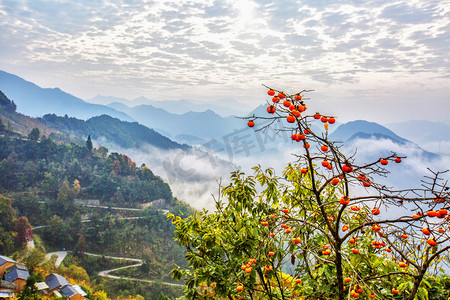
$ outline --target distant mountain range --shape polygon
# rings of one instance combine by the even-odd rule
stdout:
[[[190,100],[166,100],[162,101],[152,100],[145,97],[141,97],[131,100],[128,99],[110,96],[104,96],[98,95],[97,97],[85,100],[91,103],[106,105],[113,107],[116,105],[120,104],[129,108],[144,105],[150,105],[156,108],[161,108],[176,114],[183,114],[189,112],[202,112],[207,110],[211,110],[223,117],[230,116],[240,116],[246,114],[251,108],[251,107],[231,99],[224,99],[206,103],[200,103]]]
[[[169,106],[167,110],[149,105],[140,105],[131,108],[119,103],[110,104],[114,109],[122,111],[140,123],[148,127],[153,128],[160,133],[176,140],[184,139],[187,143],[206,142],[211,139],[220,139],[236,130],[245,128],[247,122],[232,116],[226,117],[222,117],[210,109],[202,112],[195,112],[191,111],[183,114],[178,114],[172,113]]]
[[[65,92],[57,88],[42,88],[15,75],[0,70],[0,89],[5,94],[17,105],[17,111],[27,116],[36,117],[51,113],[61,116],[67,115],[73,117],[85,120],[92,117],[104,114],[126,121],[135,121],[124,113],[103,105],[88,103],[83,100]]]
[[[12,101],[0,90],[0,119],[2,126],[7,126],[9,130],[14,131],[26,136],[34,128],[38,128],[41,134],[52,137],[52,139],[63,142],[72,142],[83,143],[90,134],[92,139],[102,141],[102,146],[107,146],[111,145],[126,148],[140,148],[141,145],[151,145],[160,149],[177,149],[186,150],[191,147],[179,144],[160,134],[136,122],[128,122],[117,119],[107,115],[103,115],[90,118],[86,121],[67,116],[61,117],[54,114],[47,114],[40,118],[34,118],[15,112],[16,108]]]

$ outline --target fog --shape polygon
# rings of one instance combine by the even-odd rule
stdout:
[[[289,162],[295,162],[298,158],[293,154],[303,154],[301,143],[293,143],[286,132],[277,132],[272,129],[264,132],[248,128],[233,133],[233,138],[228,135],[220,140],[206,142],[209,147],[216,142],[223,146],[219,151],[213,151],[202,145],[195,146],[191,151],[173,150],[163,150],[147,145],[132,149],[126,149],[114,146],[107,145],[111,152],[115,151],[126,154],[139,165],[145,163],[157,175],[163,178],[170,186],[175,197],[198,209],[214,210],[214,197],[218,197],[219,183],[226,186],[229,182],[230,173],[235,170],[240,170],[248,174],[253,174],[252,167],[259,165],[264,169],[269,167],[274,169],[277,175],[281,176],[283,170]],[[442,155],[436,155],[426,152],[413,143],[399,144],[391,140],[373,138],[371,139],[355,139],[346,143],[340,150],[348,156],[356,152],[355,163],[360,164],[367,163],[382,157],[388,156],[394,152],[401,157],[406,156],[400,164],[390,162],[385,168],[392,173],[385,177],[373,178],[374,181],[397,189],[406,188],[419,188],[424,175],[433,175],[427,168],[437,171],[443,171],[450,168],[450,156]],[[357,187],[352,191],[358,194],[369,192],[374,189]],[[440,176],[446,180],[450,179],[448,172]]]

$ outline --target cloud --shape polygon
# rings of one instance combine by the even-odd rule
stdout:
[[[45,87],[57,86],[73,94],[88,98],[101,94],[132,98],[143,96],[155,99],[176,99],[187,98],[205,101],[228,97],[255,104],[261,94],[261,84],[270,82],[272,86],[314,88],[326,99],[348,99],[359,101],[354,95],[356,90],[375,91],[389,91],[390,101],[401,99],[405,101],[425,91],[430,100],[438,93],[443,98],[450,93],[448,81],[448,63],[450,16],[443,1],[372,1],[363,5],[358,1],[347,0],[337,1],[255,1],[251,0],[235,1],[121,1],[115,0],[93,1],[3,1],[0,5],[0,34],[1,44],[0,68],[27,78]],[[348,70],[355,70],[351,76]]]

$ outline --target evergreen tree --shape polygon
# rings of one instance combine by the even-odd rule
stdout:
[[[33,141],[38,141],[38,140],[40,136],[40,132],[38,128],[33,128],[29,134],[28,133],[28,138]]]
[[[91,136],[89,135],[86,141],[86,148],[91,152],[93,148],[92,139],[91,141]]]

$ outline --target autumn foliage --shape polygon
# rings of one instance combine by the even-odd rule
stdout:
[[[274,122],[280,120],[291,135],[293,143],[299,143],[295,162],[288,165],[281,176],[277,176],[272,169],[263,170],[258,166],[254,168],[254,175],[248,176],[238,171],[231,174],[231,184],[222,187],[213,212],[199,212],[186,219],[169,215],[176,226],[176,240],[186,248],[186,256],[192,269],[173,269],[174,278],[185,280],[185,294],[188,299],[345,299],[353,298],[372,299],[416,299],[428,299],[428,271],[436,269],[450,247],[448,242],[450,219],[448,215],[449,192],[445,182],[440,179],[441,172],[428,173],[421,187],[404,190],[395,190],[380,183],[380,177],[389,175],[385,165],[394,163],[395,167],[402,168],[402,162],[406,157],[399,153],[394,153],[363,164],[357,164],[354,157],[343,154],[340,144],[328,139],[328,130],[336,121],[336,116],[314,112],[310,113],[313,102],[307,106],[306,90],[291,94],[268,87],[267,116],[250,116],[247,121],[252,130],[263,131]],[[323,126],[324,131],[314,132],[312,124]]]

